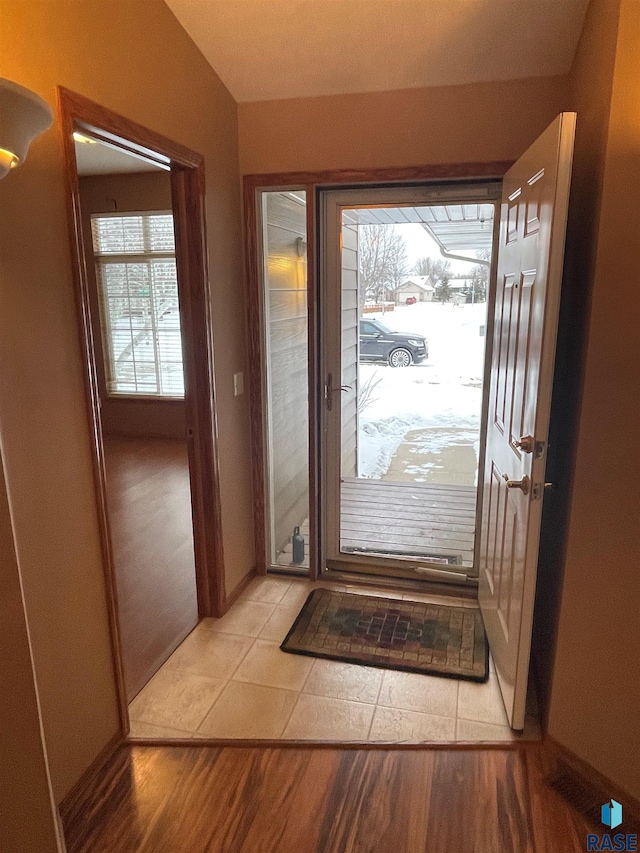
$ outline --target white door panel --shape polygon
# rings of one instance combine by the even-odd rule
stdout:
[[[479,599],[510,724],[520,730],[524,722],[550,407],[575,123],[575,113],[563,113],[508,171],[503,183],[493,353],[483,488],[484,494],[481,530]]]

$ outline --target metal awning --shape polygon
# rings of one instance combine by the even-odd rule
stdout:
[[[466,204],[436,205],[416,207],[370,208],[352,209],[344,212],[348,219],[357,224],[402,224],[413,223],[422,224],[446,253],[472,255],[478,251],[492,248],[494,205],[490,203],[470,203]]]

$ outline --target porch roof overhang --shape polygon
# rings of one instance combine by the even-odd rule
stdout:
[[[466,204],[436,205],[416,207],[371,208],[351,209],[347,212],[350,220],[357,224],[405,224],[412,223],[421,224],[431,235],[445,253],[470,255],[481,250],[491,249],[493,232],[494,208],[493,203],[470,203]]]

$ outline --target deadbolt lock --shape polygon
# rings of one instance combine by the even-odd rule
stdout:
[[[521,450],[525,453],[533,453],[536,446],[535,440],[532,435],[527,435],[521,437],[518,441],[514,441],[513,444],[514,447]]]

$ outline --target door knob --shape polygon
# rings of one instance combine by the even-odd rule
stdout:
[[[525,453],[533,453],[535,447],[535,443],[534,436],[528,435],[522,437],[517,441],[512,441],[513,447],[521,450]]]
[[[507,488],[512,489],[520,489],[525,496],[529,493],[531,484],[530,479],[527,475],[524,475],[521,480],[511,480],[508,474],[503,474],[503,478],[506,482]]]

